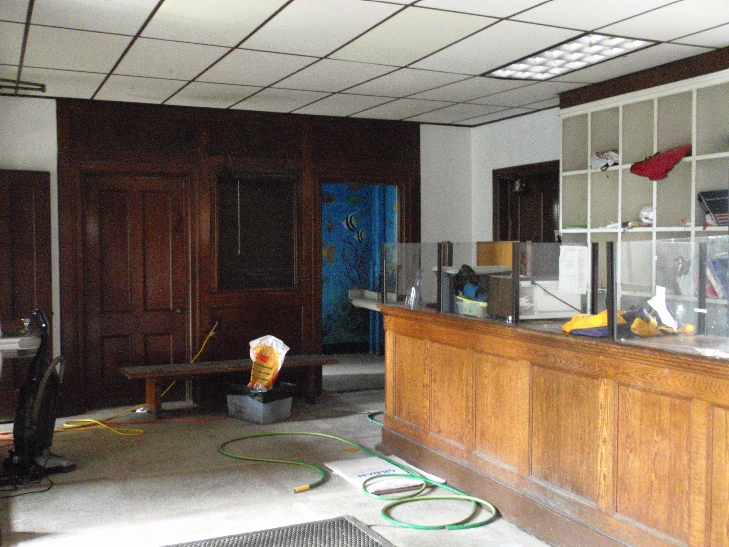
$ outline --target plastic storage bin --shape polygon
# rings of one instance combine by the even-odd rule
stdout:
[[[456,302],[456,310],[459,314],[472,316],[474,317],[483,318],[487,317],[487,303],[468,299],[458,295]]]
[[[234,384],[228,385],[227,396],[228,411],[231,417],[259,424],[268,424],[288,419],[291,414],[291,407],[294,385],[285,383],[276,383],[269,391],[260,391],[247,386]]]

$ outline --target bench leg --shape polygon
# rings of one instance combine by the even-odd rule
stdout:
[[[306,392],[306,399],[308,403],[312,405],[316,403],[317,389],[317,378],[322,369],[321,365],[317,366],[307,366],[308,370]]]
[[[161,411],[161,384],[157,379],[151,378],[146,378],[146,401],[145,405],[148,411],[156,417],[160,415]]]

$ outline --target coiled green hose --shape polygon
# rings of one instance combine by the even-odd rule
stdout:
[[[408,467],[370,450],[365,447],[347,439],[328,434],[312,432],[265,432],[246,435],[229,440],[220,445],[218,450],[222,455],[239,460],[295,465],[308,467],[319,472],[320,476],[319,480],[294,488],[294,493],[302,492],[319,486],[326,480],[327,474],[323,468],[315,464],[299,460],[288,460],[245,456],[231,453],[225,449],[230,445],[249,439],[261,437],[302,435],[321,437],[335,440],[346,443],[368,454],[383,460],[403,470],[404,474],[392,474],[387,476],[392,477],[415,478],[421,481],[422,485],[415,493],[410,492],[402,496],[387,496],[374,494],[368,491],[367,487],[370,480],[383,476],[371,477],[363,483],[362,488],[366,495],[383,500],[396,500],[383,508],[381,512],[384,519],[394,524],[402,527],[426,530],[446,529],[455,530],[473,528],[484,525],[494,520],[498,514],[497,509],[490,503],[482,499],[470,496],[454,488],[425,477],[416,471]],[[402,522],[390,516],[390,509],[402,504],[430,500],[445,500],[447,499],[463,500],[472,502],[472,509],[469,515],[463,519],[453,523],[441,525],[419,525]],[[419,496],[423,491],[431,487],[438,487],[450,491],[453,495],[437,495]],[[474,522],[469,522],[481,508],[486,509],[490,514],[482,520]],[[367,418],[374,423],[382,424],[374,420],[374,416],[383,413],[375,412],[368,414]]]

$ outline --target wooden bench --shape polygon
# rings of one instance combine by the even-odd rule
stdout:
[[[215,361],[158,365],[122,367],[118,371],[128,379],[145,379],[146,385],[146,409],[157,417],[161,411],[162,382],[173,380],[184,381],[215,374],[250,371],[252,367],[252,361],[248,359]],[[322,365],[329,364],[337,364],[338,360],[322,355],[301,355],[297,356],[286,356],[281,369],[308,368],[307,382],[304,387],[307,401],[312,404],[316,402],[317,388],[317,379],[321,374]]]

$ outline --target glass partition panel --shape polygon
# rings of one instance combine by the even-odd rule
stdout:
[[[524,243],[520,245],[521,257],[519,297],[519,321],[554,319],[567,320],[580,313],[588,313],[590,308],[592,283],[591,276],[591,247],[587,245],[570,245],[555,243]]]
[[[418,295],[417,302],[413,302],[413,309],[428,308],[437,309],[437,277],[432,273],[437,267],[438,243],[399,243],[383,245],[384,252],[383,269],[385,298],[387,304],[405,305],[406,300],[414,287],[418,286]]]
[[[616,290],[619,319],[618,339],[623,342],[657,347],[671,351],[679,351],[729,359],[729,343],[727,265],[729,254],[729,236],[621,242],[620,254],[622,260]]]

